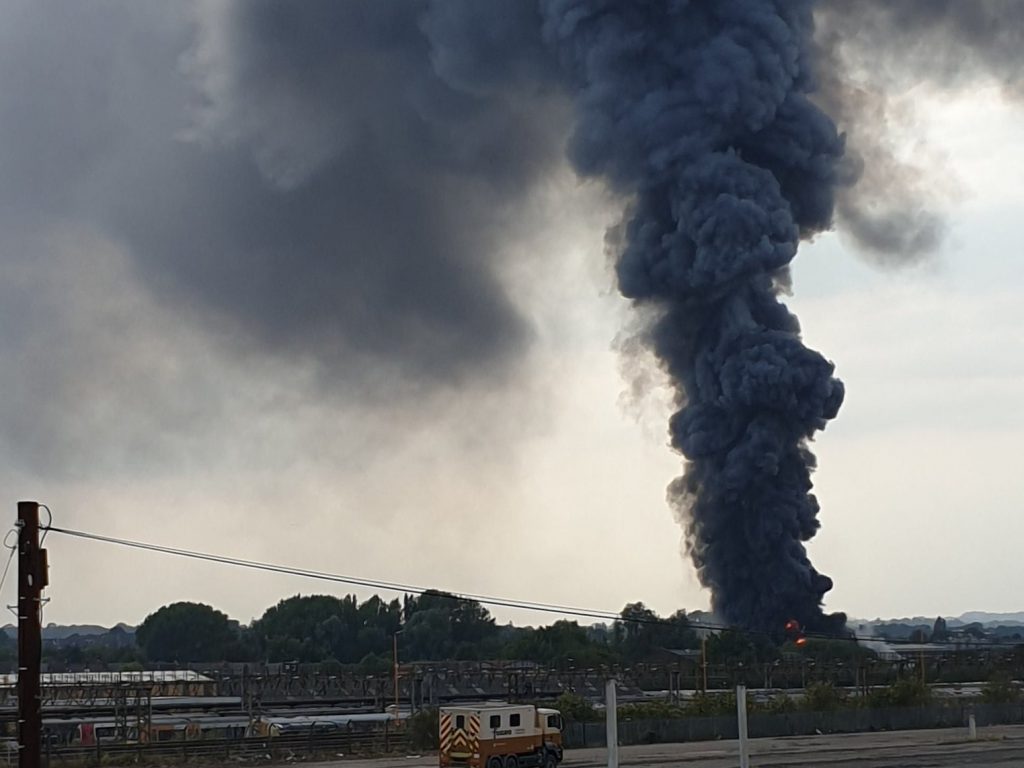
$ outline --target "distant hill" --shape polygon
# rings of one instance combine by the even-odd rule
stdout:
[[[122,623],[118,624],[111,628],[95,625],[60,625],[51,623],[42,629],[42,637],[44,641],[61,641],[73,637],[87,638],[106,635],[115,630],[119,630],[130,635],[134,635],[135,627]],[[17,639],[17,629],[16,625],[9,624],[2,627],[2,631],[11,639]]]
[[[955,628],[977,623],[985,627],[1006,626],[1024,626],[1024,612],[1013,612],[1001,613],[993,612],[973,611],[964,613],[957,617],[943,616],[949,628]],[[934,624],[936,616],[916,616],[910,617],[865,619],[851,618],[848,622],[849,626],[866,625],[884,626],[889,625],[925,626],[930,627]]]
[[[978,611],[963,613],[958,620],[965,624],[976,623],[980,623],[984,626],[996,625],[1005,626],[1015,625],[1024,626],[1024,612],[1002,613],[994,613]]]

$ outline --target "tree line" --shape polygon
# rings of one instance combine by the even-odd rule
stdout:
[[[136,645],[142,661],[196,663],[217,661],[327,663],[358,665],[368,671],[388,669],[396,637],[403,661],[474,660],[516,659],[554,665],[570,661],[580,667],[646,660],[661,648],[694,649],[699,641],[684,610],[663,619],[641,603],[627,604],[617,622],[581,626],[577,621],[561,620],[537,628],[498,623],[481,603],[436,590],[429,591],[388,601],[374,595],[361,603],[356,596],[302,595],[282,600],[246,627],[208,605],[181,602],[165,606],[146,617],[136,630]]]
[[[682,609],[664,618],[640,602],[627,604],[614,622],[587,624],[561,618],[546,626],[532,627],[498,623],[483,604],[435,589],[389,601],[375,595],[361,602],[356,596],[299,595],[282,600],[246,626],[206,604],[180,601],[154,610],[136,629],[133,642],[119,638],[113,646],[100,642],[85,646],[44,645],[44,659],[55,670],[86,667],[213,664],[220,662],[263,663],[289,662],[346,665],[366,674],[382,674],[391,668],[395,641],[402,662],[457,660],[522,660],[554,667],[574,666],[580,668],[637,663],[671,658],[667,651],[701,651],[709,663],[754,664],[776,660],[786,648],[766,636],[728,629],[708,636],[703,646],[690,616]],[[853,660],[870,652],[850,642],[816,640],[801,649],[801,656]],[[14,642],[0,648],[0,662],[14,660]]]

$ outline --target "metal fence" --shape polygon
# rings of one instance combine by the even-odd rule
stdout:
[[[53,768],[64,766],[94,766],[149,762],[161,764],[172,762],[235,762],[246,763],[292,761],[359,756],[368,757],[409,751],[407,733],[382,729],[374,732],[349,733],[339,732],[326,733],[313,731],[289,733],[271,737],[261,737],[173,740],[144,743],[106,743],[101,740],[90,746],[44,743],[44,764]],[[17,753],[9,751],[5,757],[8,765],[17,764]]]
[[[978,727],[1001,724],[1024,724],[1024,704],[979,704],[970,705],[935,706],[906,708],[846,709],[827,712],[755,713],[748,715],[748,732],[751,738],[810,735],[820,733],[846,733],[958,727],[966,727],[968,714],[974,712]],[[626,745],[696,741],[737,738],[737,720],[735,716],[717,716],[668,719],[620,720],[618,724],[619,745]],[[605,722],[567,724],[563,740],[567,747],[606,747]]]
[[[366,732],[322,731],[312,729],[304,732],[291,732],[271,737],[179,739],[141,743],[98,742],[88,746],[44,743],[44,758],[49,768],[68,768],[148,762],[161,765],[173,762],[215,763],[259,763],[376,756],[410,751],[409,733],[405,730],[381,729]],[[974,713],[978,727],[1002,724],[1024,724],[1024,704],[962,704],[907,708],[845,709],[826,712],[752,713],[748,717],[748,732],[751,738],[957,727],[966,726],[968,714]],[[659,719],[619,720],[619,745],[685,742],[737,738],[737,721],[734,715]],[[581,723],[568,723],[563,736],[566,748],[606,746],[605,722]],[[17,761],[16,749],[0,750],[0,764],[14,765]]]

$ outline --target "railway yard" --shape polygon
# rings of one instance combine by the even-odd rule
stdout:
[[[414,675],[404,675],[397,702],[387,680],[325,680],[284,669],[273,675],[220,678],[191,670],[43,675],[43,743],[51,765],[78,760],[90,764],[148,761],[175,762],[343,762],[347,768],[424,768],[438,764],[421,739],[410,739],[412,712],[430,708],[432,701],[513,699],[525,682],[513,668],[449,674],[443,684],[421,685]],[[877,712],[861,709],[847,715],[804,712],[750,717],[752,766],[821,765],[866,768],[895,766],[1024,765],[1024,725],[997,725],[1022,722],[1016,710],[1006,719],[980,719],[976,739],[969,739],[961,714],[975,710],[966,700],[979,701],[980,685],[934,686],[935,698],[942,701],[945,719],[925,722],[923,711],[899,710],[888,721],[871,720]],[[619,722],[622,766],[737,766],[734,715],[655,723]],[[566,767],[595,768],[606,764],[602,721],[566,729]],[[17,709],[13,679],[0,679],[0,717],[10,757],[16,731]],[[675,688],[646,691],[626,685],[623,698],[632,701],[688,701],[693,693]],[[599,676],[564,675],[558,687],[575,685],[599,706],[593,695]],[[762,704],[778,691],[753,689],[749,700]],[[797,699],[803,694],[798,688],[785,693]],[[540,672],[525,681],[532,688]]]

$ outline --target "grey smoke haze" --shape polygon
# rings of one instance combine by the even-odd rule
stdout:
[[[202,91],[194,129],[140,178],[164,181],[158,205],[137,196],[125,198],[112,217],[152,281],[222,318],[274,349],[306,351],[338,372],[368,361],[392,367],[400,377],[452,384],[489,366],[500,367],[529,334],[494,275],[493,266],[501,235],[515,228],[512,206],[557,156],[557,120],[540,122],[532,114],[544,97],[532,81],[524,96],[500,81],[499,88],[466,90],[446,82],[432,65],[434,45],[424,29],[444,28],[442,21],[431,25],[426,4],[282,3],[259,2],[204,6],[196,48],[184,61]]]
[[[559,165],[566,114],[545,75],[535,11],[516,3],[484,18],[472,3],[200,3],[188,6],[116,2],[59,5],[8,0],[0,40],[0,197],[4,270],[5,435],[21,432],[25,422],[48,424],[33,430],[38,449],[18,456],[47,471],[87,455],[85,433],[115,419],[155,443],[165,420],[184,430],[222,409],[212,370],[176,371],[170,380],[137,364],[139,348],[161,347],[160,336],[186,328],[212,339],[225,355],[262,356],[317,370],[325,392],[378,401],[427,397],[438,388],[464,392],[513,380],[531,332],[498,277],[502,247],[522,225],[516,208],[534,183]],[[126,296],[142,287],[165,314],[155,326],[126,305]],[[477,50],[479,21],[495,29],[492,39],[516,40],[514,48]],[[117,408],[93,406],[111,400],[110,388],[136,392]],[[106,269],[116,258],[102,249],[122,251],[122,274]]]
[[[959,89],[990,81],[998,83],[1009,97],[1018,98],[1024,93],[1024,6],[1022,0],[900,0],[891,3],[884,0],[823,0],[816,9],[817,39],[820,50],[818,77],[822,87],[816,97],[847,135],[846,174],[849,182],[840,192],[837,203],[838,228],[852,237],[870,257],[884,264],[914,263],[937,251],[946,233],[944,210],[950,190],[946,171],[920,142],[910,157],[901,157],[898,144],[924,131],[898,99],[914,88]]]
[[[965,86],[982,79],[994,79],[1012,95],[1021,95],[1024,85],[1021,76],[1024,71],[1024,3],[1019,0],[902,0],[895,2],[872,0],[850,3],[839,0],[823,0],[816,14],[819,32],[843,49],[846,64],[862,69],[870,68],[873,73],[905,87],[915,83],[928,82],[941,86]]]

